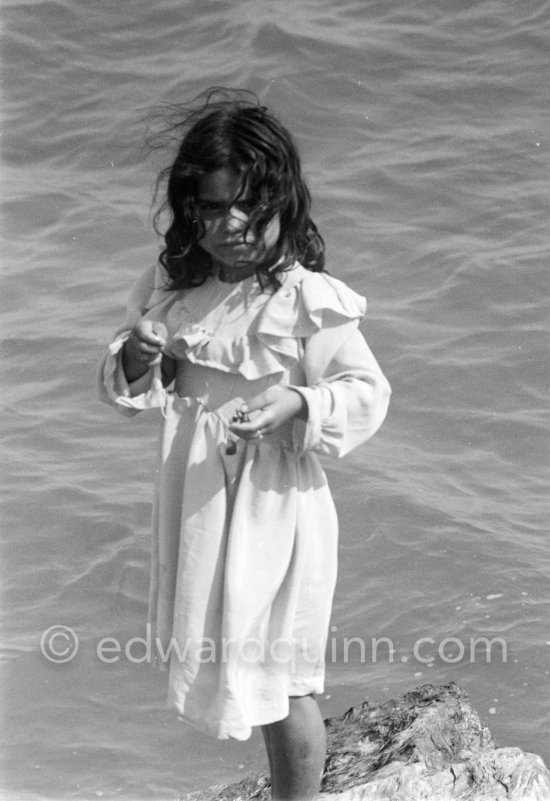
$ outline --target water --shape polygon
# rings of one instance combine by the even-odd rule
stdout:
[[[365,697],[384,701],[421,683],[457,681],[468,691],[499,745],[516,745],[548,757],[548,617],[550,564],[546,531],[548,523],[547,353],[549,3],[542,2],[404,2],[217,0],[203,3],[7,2],[4,6],[3,93],[3,246],[5,458],[3,475],[4,503],[3,791],[5,799],[173,799],[186,790],[237,778],[265,761],[259,736],[244,744],[215,742],[188,729],[164,709],[165,678],[140,661],[140,644],[108,664],[97,657],[98,642],[112,635],[124,645],[144,632],[148,578],[148,530],[158,421],[151,416],[126,421],[95,400],[94,377],[97,360],[119,321],[126,292],[135,276],[156,258],[158,243],[150,225],[150,198],[159,159],[142,159],[143,111],[156,103],[187,100],[211,84],[249,87],[281,115],[299,142],[315,203],[315,217],[327,240],[329,270],[369,297],[370,311],[363,330],[395,389],[391,411],[381,433],[345,461],[327,466],[341,518],[340,576],[334,608],[324,715],[339,714]],[[58,623],[73,628],[81,642],[75,659],[54,665],[40,654],[41,632]]]

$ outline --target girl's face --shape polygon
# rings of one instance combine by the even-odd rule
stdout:
[[[268,224],[262,237],[258,240],[252,231],[245,232],[250,213],[254,205],[254,199],[249,196],[246,189],[239,195],[242,180],[240,175],[229,167],[225,167],[204,176],[200,179],[197,197],[197,206],[205,232],[199,245],[218,262],[229,267],[240,269],[250,275],[251,265],[263,262],[268,258],[280,235],[280,224],[277,215]]]

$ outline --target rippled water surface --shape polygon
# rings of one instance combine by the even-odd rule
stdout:
[[[124,297],[135,276],[157,257],[158,243],[150,222],[151,193],[160,160],[143,158],[144,114],[153,104],[186,100],[212,84],[249,87],[274,109],[297,137],[315,202],[315,216],[327,242],[329,269],[370,299],[364,332],[393,385],[393,403],[386,424],[371,443],[327,469],[341,516],[340,576],[333,613],[324,715],[338,714],[365,697],[384,700],[424,682],[459,682],[498,741],[548,756],[548,619],[549,607],[547,383],[549,214],[549,6],[547,2],[315,0],[173,2],[6,1],[3,5],[3,145],[4,455],[4,496],[3,797],[10,799],[176,799],[183,791],[237,778],[265,761],[259,736],[244,744],[217,742],[189,730],[164,709],[165,677],[150,668],[138,643],[109,664],[96,658],[99,640],[114,636],[124,645],[144,632],[148,583],[148,534],[158,420],[152,415],[126,421],[95,399],[95,364],[121,316]],[[53,625],[69,625],[80,639],[78,654],[65,664],[52,664],[40,654],[40,635]]]

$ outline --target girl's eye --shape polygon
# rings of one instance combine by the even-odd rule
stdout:
[[[221,210],[221,204],[211,201],[198,201],[198,206],[201,211],[209,212],[213,212]]]
[[[258,201],[254,198],[248,198],[237,201],[236,206],[239,210],[246,212],[250,212],[254,210],[258,205]]]
[[[225,203],[207,200],[197,200],[197,206],[199,211],[204,214],[227,214],[230,210]],[[237,200],[232,207],[241,212],[249,213],[258,207],[258,200],[252,197]]]

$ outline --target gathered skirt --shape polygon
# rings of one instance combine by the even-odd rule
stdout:
[[[272,723],[288,716],[288,697],[323,692],[325,651],[337,566],[337,517],[327,481],[318,457],[312,453],[296,455],[286,429],[252,442],[233,438],[228,432],[229,420],[243,401],[259,390],[241,377],[187,364],[187,394],[169,394],[164,412],[154,507],[149,620],[157,647],[157,662],[169,670],[169,704],[184,718],[217,737],[249,738],[252,726]]]

